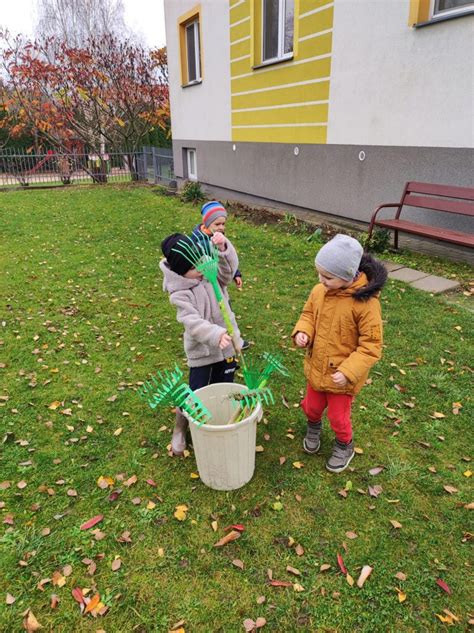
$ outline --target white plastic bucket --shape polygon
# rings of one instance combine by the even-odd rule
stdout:
[[[236,407],[236,403],[227,398],[230,394],[243,391],[247,387],[234,383],[216,383],[194,391],[212,416],[211,421],[199,426],[190,420],[190,427],[198,471],[201,479],[204,484],[212,489],[229,491],[237,489],[249,482],[253,475],[255,466],[256,436],[257,421],[261,419],[263,412],[260,404],[254,409],[248,417],[236,423],[228,424]]]

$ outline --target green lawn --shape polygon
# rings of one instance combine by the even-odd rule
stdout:
[[[185,632],[244,631],[244,619],[264,617],[267,631],[384,632],[467,630],[469,618],[469,565],[470,441],[472,424],[472,313],[464,307],[390,281],[383,294],[386,352],[354,405],[355,440],[359,451],[349,470],[337,477],[323,468],[333,439],[327,428],[320,456],[310,457],[300,447],[306,423],[298,407],[304,384],[301,351],[292,349],[289,334],[315,278],[312,265],[316,246],[276,225],[256,227],[231,216],[227,233],[238,249],[244,278],[243,293],[231,289],[233,304],[245,337],[256,343],[247,354],[280,350],[292,377],[271,382],[277,400],[259,424],[257,442],[264,450],[258,453],[254,479],[241,490],[225,494],[208,489],[192,475],[197,472],[193,452],[185,459],[170,458],[167,452],[173,420],[171,411],[152,412],[135,394],[138,383],[160,368],[185,367],[180,328],[163,289],[159,268],[161,238],[174,231],[190,231],[199,218],[198,209],[140,187],[90,187],[79,189],[0,193],[1,239],[0,400],[0,503],[2,522],[0,549],[0,631],[22,631],[23,613],[29,608],[46,631],[166,632],[182,620]],[[78,587],[100,597],[109,610],[102,616],[83,615],[71,592]],[[212,547],[228,526],[237,522],[246,528],[239,539],[221,548]],[[350,585],[365,564],[374,568],[363,588]],[[99,514],[104,516],[94,529],[80,530],[82,523]],[[174,519],[175,508],[182,503],[189,507],[184,522]],[[293,584],[280,588],[269,584],[269,576]],[[108,491],[97,485],[100,477],[112,478]],[[338,552],[347,566],[348,578],[338,569]],[[288,409],[279,395],[283,387]],[[436,583],[445,581],[449,594]],[[117,556],[121,567],[111,570]]]

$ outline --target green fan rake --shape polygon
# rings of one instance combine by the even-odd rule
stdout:
[[[239,355],[243,366],[245,362],[241,353],[241,349],[240,342],[232,324],[222,293],[218,280],[219,256],[219,250],[211,241],[205,234],[195,239],[191,238],[187,240],[179,240],[176,245],[172,250],[180,254],[211,283],[214,293],[228,333],[231,337],[236,354]]]
[[[289,377],[289,372],[283,364],[279,355],[269,353],[265,352],[262,357],[266,364],[251,362],[242,368],[242,372],[248,391],[232,394],[230,398],[240,403],[241,409],[237,409],[232,416],[229,423],[233,423],[241,420],[247,415],[249,411],[256,407],[258,403],[262,404],[274,404],[274,398],[270,389],[266,386],[271,375],[276,372],[286,377]]]
[[[165,370],[164,372],[158,371],[155,376],[145,382],[138,392],[139,397],[147,402],[149,406],[153,409],[159,406],[176,406],[189,415],[190,419],[199,426],[209,421],[212,416],[208,410],[186,383],[182,382],[183,372],[176,366],[174,371]]]

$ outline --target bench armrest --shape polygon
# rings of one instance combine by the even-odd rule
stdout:
[[[370,239],[372,234],[377,215],[381,209],[390,207],[393,208],[397,208],[400,210],[402,206],[402,203],[398,202],[399,203],[389,203],[383,204],[377,207],[372,216],[370,222],[368,232],[369,239]]]

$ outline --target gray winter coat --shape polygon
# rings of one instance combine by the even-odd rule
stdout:
[[[189,367],[198,367],[221,361],[235,354],[233,346],[229,345],[221,351],[219,347],[219,341],[221,337],[227,330],[211,285],[207,280],[189,279],[177,274],[170,269],[165,259],[160,262],[160,268],[164,275],[163,288],[170,296],[170,303],[177,307],[177,320],[184,325],[184,348]],[[235,331],[240,339],[240,334],[234,314],[229,306],[228,300],[227,285],[232,282],[233,277],[238,267],[238,258],[234,246],[227,239],[227,247],[225,251],[219,253],[219,266],[218,281]]]

